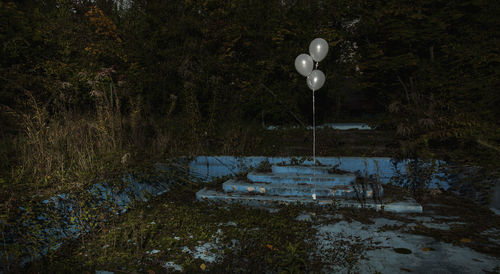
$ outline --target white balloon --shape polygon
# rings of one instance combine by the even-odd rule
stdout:
[[[328,44],[324,39],[320,38],[316,38],[310,43],[309,50],[311,56],[314,61],[319,62],[325,58],[328,52]]]
[[[314,64],[313,60],[310,55],[305,54],[301,54],[295,58],[295,67],[298,72],[303,76],[307,76],[312,72]]]
[[[325,76],[323,72],[319,70],[313,70],[309,76],[308,76],[306,81],[309,88],[314,91],[318,90],[324,85],[326,77]]]

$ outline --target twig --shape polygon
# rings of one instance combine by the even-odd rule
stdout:
[[[20,84],[14,81],[4,77],[0,75],[0,79],[2,79],[13,84],[14,85],[20,90],[22,90],[25,94],[26,95],[30,97],[34,98],[33,93],[33,92],[27,89]],[[45,102],[44,107],[46,108],[49,104],[52,99],[53,99],[53,94],[47,102]]]
[[[397,77],[399,81],[402,85],[404,90],[405,90],[405,94],[406,96],[407,102],[410,102],[408,89],[405,84],[402,80],[398,74]]]
[[[488,143],[485,141],[478,139],[477,138],[476,142],[481,145],[487,148],[489,148],[496,151],[500,152],[500,148]]]
[[[263,87],[276,98],[281,105],[286,106],[279,98],[275,93],[266,86],[264,84],[260,83],[261,86]],[[288,113],[294,117],[299,124],[303,127],[305,127],[305,123],[296,116],[291,110],[287,109]]]

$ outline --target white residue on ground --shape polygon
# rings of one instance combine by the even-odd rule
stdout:
[[[451,244],[437,241],[430,237],[408,234],[401,231],[385,230],[383,226],[405,225],[401,222],[382,218],[373,219],[374,224],[365,224],[355,221],[349,222],[343,221],[333,224],[319,226],[317,238],[320,242],[317,253],[323,255],[325,264],[339,253],[334,251],[341,251],[345,253],[349,253],[358,258],[351,265],[333,266],[328,270],[338,273],[358,272],[363,273],[400,273],[404,272],[423,273],[477,273],[485,271],[498,272],[500,262],[497,258],[477,252],[467,247],[456,246]],[[428,225],[439,226],[441,230],[445,224],[431,223],[432,218],[416,218],[420,221],[424,221]],[[358,248],[348,249],[349,244]]]
[[[181,266],[177,264],[172,261],[169,261],[165,263],[164,267],[167,269],[172,270],[172,269],[176,271],[182,272],[183,270],[182,266]]]

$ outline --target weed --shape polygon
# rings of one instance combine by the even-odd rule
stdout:
[[[411,159],[406,162],[406,172],[401,172],[397,167],[400,161],[394,160],[393,162],[394,168],[398,174],[390,179],[397,185],[405,187],[411,190],[414,197],[419,201],[422,199],[424,194],[428,189],[432,180],[437,169],[437,163],[435,160]]]
[[[255,171],[260,172],[271,172],[272,166],[269,162],[269,161],[266,160],[259,163],[259,164],[255,169]]]

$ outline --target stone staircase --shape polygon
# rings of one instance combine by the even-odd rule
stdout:
[[[231,179],[222,184],[222,192],[204,188],[197,193],[197,198],[203,201],[226,202],[237,202],[250,205],[264,205],[297,203],[325,205],[334,204],[343,207],[364,207],[395,212],[422,212],[422,207],[411,199],[394,203],[384,204],[380,202],[383,194],[382,187],[371,184],[360,184],[356,174],[350,173],[341,173],[332,167],[325,166],[273,165],[269,172],[260,172],[254,171],[247,174],[246,180],[236,179]]]

